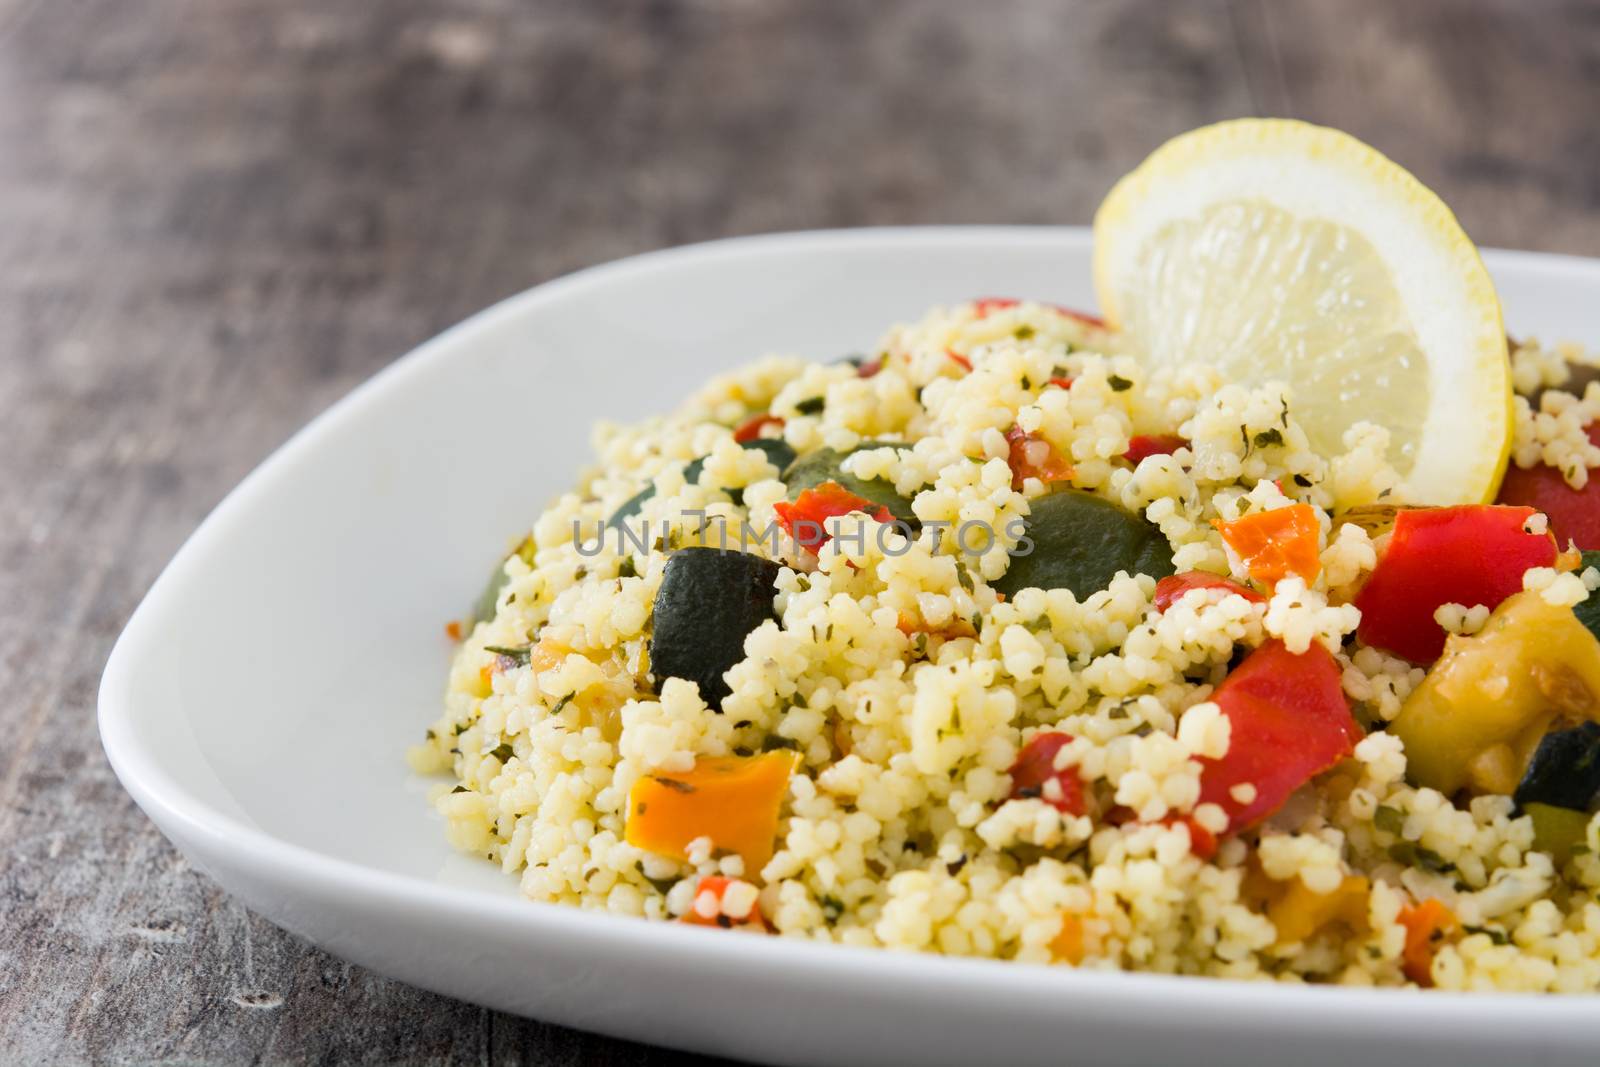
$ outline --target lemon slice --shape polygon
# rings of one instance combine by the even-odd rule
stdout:
[[[1512,387],[1499,299],[1478,252],[1446,205],[1414,177],[1369,146],[1342,132],[1290,120],[1246,119],[1201,128],[1171,140],[1117,184],[1100,207],[1094,223],[1096,288],[1103,314],[1155,363],[1206,362],[1242,384],[1282,381],[1291,387],[1297,416],[1320,455],[1340,453],[1344,431],[1359,420],[1377,423],[1391,432],[1390,460],[1408,485],[1410,502],[1440,504],[1487,501],[1495,495],[1509,453],[1513,427]]]

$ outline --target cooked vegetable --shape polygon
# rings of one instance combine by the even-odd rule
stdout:
[[[1173,573],[1170,543],[1157,527],[1105,500],[1085,492],[1068,489],[1029,501],[1031,512],[1026,521],[1026,536],[1033,541],[1032,552],[1011,558],[1007,572],[989,584],[1010,598],[1023,588],[1068,589],[1081,599],[1106,588],[1119,571],[1162,577]]]
[[[742,426],[740,431],[736,431],[735,438],[744,449],[762,451],[771,464],[781,471],[794,461],[795,455],[793,448],[780,438],[758,437],[741,441],[737,433],[744,431]],[[624,502],[605,520],[604,527],[612,527],[639,513],[645,503],[655,495],[655,488],[652,484]],[[686,483],[696,483],[705,466],[705,457],[699,457],[685,466],[683,473]],[[776,423],[783,424],[780,418]]]
[[[1535,848],[1548,853],[1560,864],[1570,859],[1575,849],[1586,842],[1588,824],[1591,816],[1588,812],[1533,802],[1523,805],[1523,812],[1533,821],[1535,836]]]
[[[742,857],[746,874],[755,878],[773,854],[781,805],[799,757],[794,751],[779,750],[754,756],[700,757],[689,772],[651,775],[638,779],[630,789],[624,839],[630,844],[653,853],[686,860],[688,845],[698,837],[710,837],[715,853],[733,853]]]
[[[1056,771],[1054,763],[1057,753],[1072,740],[1071,735],[1058,731],[1046,731],[1034,735],[1024,746],[1009,771],[1012,785],[1007,799],[1038,798],[1066,814],[1083,815],[1086,811],[1082,783],[1075,766]]]
[[[1518,804],[1524,806],[1535,803],[1582,812],[1588,811],[1600,797],[1600,724],[1585,722],[1574,728],[1550,731],[1541,738],[1523,773],[1514,795]]]
[[[1402,968],[1407,977],[1420,986],[1429,987],[1433,985],[1431,969],[1436,950],[1444,941],[1460,931],[1460,923],[1452,910],[1436,898],[1430,898],[1417,905],[1403,908],[1398,918],[1406,933],[1402,959]]]
[[[1268,877],[1253,863],[1246,878],[1245,892],[1263,901],[1266,915],[1276,928],[1278,946],[1305,942],[1337,923],[1354,932],[1364,932],[1368,924],[1369,879],[1358,875],[1347,875],[1331,893],[1316,893],[1298,875],[1283,883]]]
[[[1570,609],[1548,604],[1538,592],[1529,591],[1507,598],[1491,615],[1483,630],[1475,636],[1453,635],[1421,684],[1410,694],[1390,730],[1404,742],[1410,776],[1418,783],[1450,795],[1465,787],[1480,793],[1513,794],[1538,743],[1559,715],[1575,721],[1600,721],[1600,643],[1580,624]]]
[[[1273,640],[1259,647],[1229,673],[1211,697],[1231,723],[1228,753],[1219,759],[1202,758],[1200,803],[1217,803],[1229,815],[1228,833],[1246,828],[1276,811],[1295,790],[1351,754],[1362,733],[1352,716],[1341,687],[1341,670],[1331,654],[1315,642],[1302,654],[1290,653],[1281,641]]]
[[[770,428],[781,429],[785,424],[785,419],[765,412],[751,418],[736,428],[733,437],[735,442],[745,444],[762,438],[764,431]]]
[[[707,705],[720,711],[721,702],[731,691],[723,676],[732,666],[744,658],[744,642],[747,635],[765,621],[776,618],[773,604],[780,565],[747,553],[708,547],[689,547],[669,556],[653,606],[653,629],[649,649],[650,663],[656,678],[675,677],[695,683]]]
[[[505,563],[513,554],[521,557],[524,563],[532,567],[535,551],[535,544],[531,534],[521,542],[513,552],[504,557],[494,571],[475,604],[471,616],[471,623],[486,621],[493,618],[497,608],[499,596],[511,579],[505,568]]]
[[[1264,602],[1265,598],[1255,591],[1228,578],[1210,573],[1198,571],[1189,571],[1164,577],[1158,581],[1152,602],[1158,611],[1165,611],[1184,596],[1189,591],[1195,589],[1222,589],[1241,596],[1253,602]]]
[[[1122,457],[1135,465],[1151,455],[1169,455],[1181,448],[1187,447],[1189,442],[1181,436],[1174,434],[1162,434],[1158,435],[1136,435],[1130,438],[1129,447]]]
[[[1484,605],[1492,609],[1521,589],[1523,573],[1531,567],[1549,567],[1556,561],[1556,542],[1547,534],[1529,534],[1522,529],[1533,512],[1530,508],[1481,505],[1405,510],[1395,515],[1392,535],[1371,576],[1354,601],[1362,614],[1358,635],[1361,641],[1420,663],[1436,659],[1444,649],[1446,633],[1432,617],[1442,604]]]
[[[826,520],[860,511],[881,523],[889,523],[893,518],[888,509],[847,491],[836,482],[825,482],[818,486],[802,491],[794,503],[780,502],[774,505],[778,524],[804,548],[815,551],[831,538]]]
[[[1020,426],[1013,426],[1005,435],[1010,447],[1008,460],[1012,473],[1012,488],[1020,492],[1028,478],[1035,478],[1045,485],[1069,479],[1073,476],[1074,469],[1047,440],[1040,436],[1023,431]]]
[[[759,907],[759,890],[750,882],[719,875],[703,877],[698,884],[689,910],[684,913],[680,921],[693,925],[713,926],[725,929],[744,928],[765,931],[770,930]]]
[[[1269,588],[1286,577],[1299,576],[1310,586],[1320,571],[1319,541],[1320,529],[1315,509],[1308,504],[1296,504],[1281,508],[1249,514],[1230,522],[1213,520],[1224,541],[1242,561],[1252,579],[1265,583]]]
[[[1074,965],[1080,964],[1086,953],[1084,924],[1082,916],[1072,911],[1062,911],[1061,916],[1061,927],[1057,934],[1050,942],[1050,947],[1052,959]]]
[[[830,482],[836,483],[851,494],[886,508],[894,518],[906,523],[915,531],[921,526],[911,507],[911,501],[897,493],[891,483],[882,479],[862,479],[842,471],[841,465],[846,457],[854,452],[883,447],[906,447],[894,442],[864,441],[849,452],[842,453],[830,448],[824,448],[799,457],[788,465],[782,475],[792,499],[805,490]]]
[[[1582,550],[1600,549],[1600,480],[1593,471],[1583,489],[1573,489],[1566,481],[1560,469],[1542,464],[1525,469],[1513,464],[1508,467],[1497,498],[1498,503],[1528,506],[1546,515],[1557,544],[1563,548],[1572,543]],[[1600,446],[1600,422],[1585,428],[1592,444]]]

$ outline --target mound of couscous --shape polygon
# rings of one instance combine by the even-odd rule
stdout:
[[[1600,648],[1573,610],[1600,578],[1558,547],[1544,516],[1524,507],[1398,510],[1383,503],[1405,496],[1378,426],[1352,428],[1339,455],[1313,454],[1282,388],[1232,386],[1201,366],[1150,374],[1093,320],[1037,304],[979,300],[891,330],[869,356],[826,366],[773,357],[705,386],[671,418],[596,431],[601,464],[543,514],[500,571],[453,663],[444,714],[412,757],[418,769],[456,775],[437,801],[453,842],[519,873],[528,897],[635,915],[740,926],[811,939],[1108,968],[1328,982],[1565,990],[1600,988],[1600,821],[1518,793],[1543,739],[1592,732],[1582,700],[1544,696],[1546,689],[1600,692]],[[735,570],[771,589],[706,680],[661,673],[652,655],[676,561],[699,553],[757,562]],[[1584,355],[1519,345],[1516,462],[1580,488],[1596,452],[1581,429],[1600,415],[1600,385],[1579,396],[1558,389]],[[1062,567],[1061,580],[1103,588],[1016,586],[1006,576],[1022,560],[1044,575],[1051,541],[1025,521],[1057,495],[1108,506],[1163,562],[1130,574],[1110,541]],[[1404,545],[1423,537],[1435,555],[1454,535],[1469,552],[1501,548],[1517,572],[1482,563],[1505,588],[1492,606],[1469,579],[1457,601],[1368,603],[1367,592],[1433,590]],[[740,614],[712,603],[715,577],[670,624],[691,630],[676,658],[719,643],[696,628]],[[795,535],[795,510],[836,491],[847,498],[819,536]],[[1469,716],[1481,695],[1495,722],[1431,736],[1440,709]],[[824,452],[837,477],[798,491],[784,473]],[[1448,664],[1479,691],[1428,693]],[[1511,712],[1503,675],[1522,671],[1529,707]],[[1426,748],[1429,774],[1407,776],[1413,746]],[[1432,675],[1410,644],[1438,645]],[[1031,533],[1035,552],[1008,556]]]
[[[868,352],[827,364],[771,356],[703,386],[671,416],[595,431],[599,464],[540,515],[503,561],[458,639],[442,715],[410,755],[418,772],[450,774],[435,799],[453,843],[499,864],[531,899],[760,934],[1091,968],[1346,984],[1545,991],[1600,991],[1600,599],[1599,364],[1578,348],[1507,342],[1488,272],[1444,205],[1386,159],[1340,133],[1255,119],[1201,130],[1166,147],[1114,190],[1096,223],[1096,289],[1119,326],[1045,303],[977,299],[893,328]]]

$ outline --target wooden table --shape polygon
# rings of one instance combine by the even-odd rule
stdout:
[[[95,687],[112,641],[150,582],[196,523],[241,476],[312,415],[414,344],[493,300],[578,267],[648,249],[740,233],[867,224],[1085,222],[1111,182],[1170,134],[1226,116],[1273,112],[1343,126],[1393,155],[1446,197],[1482,243],[1596,254],[1600,246],[1600,7],[1532,0],[1262,0],[1116,3],[1037,0],[613,2],[230,0],[0,0],[0,857],[0,1062],[669,1063],[685,1057],[544,1026],[421,992],[337,961],[251,915],[186,864],[132,805],[104,762],[94,727]]]

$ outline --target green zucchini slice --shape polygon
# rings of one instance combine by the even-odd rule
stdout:
[[[773,604],[780,564],[747,553],[707,547],[692,547],[679,550],[668,558],[654,603],[650,655],[651,669],[658,681],[671,676],[695,683],[707,705],[720,712],[722,700],[732,691],[722,676],[744,657],[744,642],[747,635],[768,619],[777,619]]]
[[[504,566],[510,555],[520,555],[528,565],[532,565],[535,548],[531,535],[523,540],[513,552],[502,558],[492,573],[474,605],[469,619],[472,624],[492,619],[495,614],[500,594],[511,579]]]
[[[1174,573],[1169,542],[1156,526],[1103,499],[1082,491],[1067,489],[1031,501],[1026,533],[1033,543],[1030,553],[1013,557],[1005,574],[989,584],[1010,598],[1023,588],[1068,589],[1081,599],[1106,588],[1118,571],[1164,577]]]

